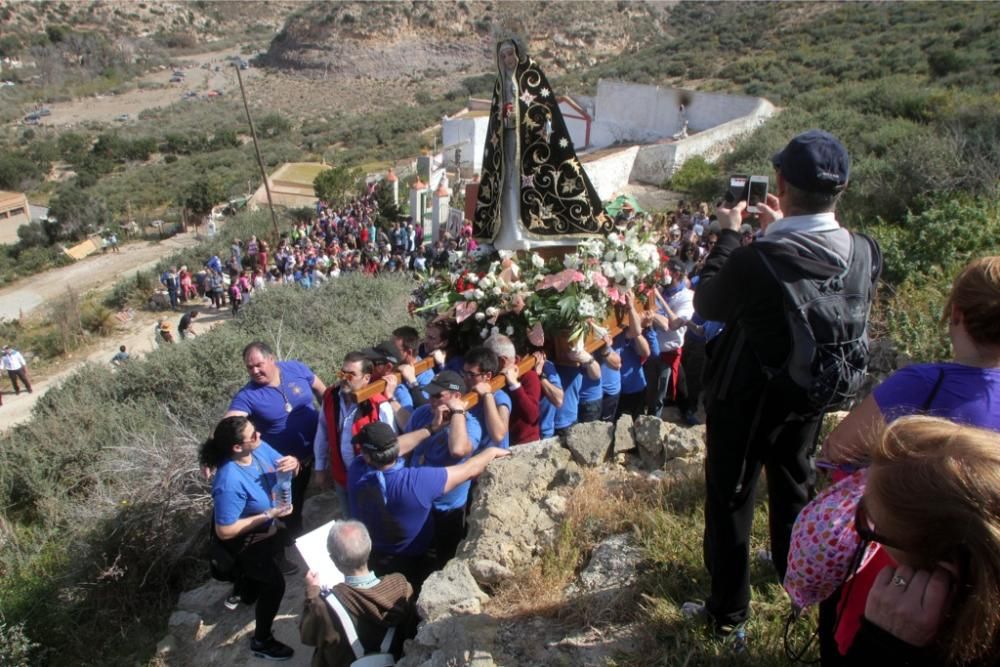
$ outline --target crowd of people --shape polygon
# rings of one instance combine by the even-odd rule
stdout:
[[[647,414],[658,416],[672,403],[678,420],[693,425],[706,418],[705,564],[712,578],[707,600],[684,603],[682,613],[706,620],[735,651],[746,647],[751,594],[749,541],[758,477],[767,469],[771,557],[779,579],[788,583],[824,564],[793,548],[794,529],[815,495],[815,454],[823,413],[776,373],[798,347],[788,324],[786,283],[861,275],[863,311],[867,313],[882,264],[877,244],[838,225],[835,207],[849,180],[849,156],[838,140],[823,131],[796,136],[774,159],[776,187],[749,217],[745,205],[679,207],[669,218],[622,212],[619,223],[643,226],[658,238],[667,267],[653,293],[656,305],[643,313],[629,294],[624,329],[593,353],[578,351],[552,360],[541,347],[519,347],[499,333],[462,350],[452,320],[437,318],[421,333],[412,326],[397,327],[390,338],[345,355],[335,381],[327,384],[301,361],[278,360],[267,344],[256,340],[243,350],[248,378],[201,452],[201,463],[213,477],[215,534],[230,544],[243,572],[226,606],[255,603],[257,623],[250,648],[259,658],[286,659],[293,651],[270,633],[285,577],[298,569],[284,551],[302,531],[302,507],[309,481],[336,491],[344,517],[330,532],[327,550],[346,581],[328,590],[310,571],[300,629],[303,641],[317,647],[313,665],[349,664],[352,632],[367,650],[399,655],[401,638],[413,630],[413,603],[428,575],[452,558],[465,535],[470,489],[494,460],[515,454],[518,445],[565,433],[575,423]],[[992,664],[1000,654],[1000,615],[990,607],[1000,587],[1000,486],[991,470],[1000,449],[996,406],[1000,391],[1000,256],[972,262],[955,282],[947,314],[955,361],[902,369],[861,402],[823,444],[821,457],[842,476],[863,469],[842,536],[862,558],[821,597],[819,634],[824,665],[904,657],[908,664]],[[401,223],[385,231],[384,264],[368,251],[382,252],[381,231],[367,229],[374,201],[370,196],[337,213],[322,208],[314,225],[298,225],[270,259],[267,247],[253,238],[248,245],[249,271],[294,279],[322,262],[324,272],[358,253],[355,266],[415,270],[422,246],[417,229]],[[245,266],[239,244],[234,244],[232,268]],[[282,492],[281,475],[292,475],[290,490]]]

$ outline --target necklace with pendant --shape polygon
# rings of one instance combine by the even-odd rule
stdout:
[[[284,409],[286,413],[291,413],[293,409],[292,405],[288,399],[282,387],[282,380],[279,372],[279,383],[276,388],[282,396],[284,403]]]

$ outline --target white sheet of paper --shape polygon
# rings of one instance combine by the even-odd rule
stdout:
[[[328,554],[326,546],[327,538],[331,527],[336,520],[332,520],[328,523],[305,534],[296,539],[295,545],[306,564],[307,568],[318,573],[321,586],[331,587],[344,581],[344,575],[334,565]]]

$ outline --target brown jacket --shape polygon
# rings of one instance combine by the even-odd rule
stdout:
[[[415,598],[412,587],[401,574],[388,574],[375,586],[369,589],[355,588],[342,583],[334,587],[337,596],[353,619],[360,640],[368,652],[377,651],[389,627],[397,626],[391,651],[397,659],[401,658],[403,641],[414,635],[416,627]],[[350,645],[345,641],[339,620],[315,586],[307,587],[303,613],[300,622],[300,634],[303,644],[316,647],[312,661],[312,667],[345,667],[356,659]]]

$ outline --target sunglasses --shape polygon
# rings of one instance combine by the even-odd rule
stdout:
[[[894,541],[877,532],[875,524],[868,516],[865,509],[863,499],[860,499],[855,514],[855,530],[861,539],[865,542],[881,544],[881,545],[905,551],[906,549]]]
[[[362,376],[363,375],[359,372],[344,371],[343,369],[338,372],[338,377],[341,379],[349,379]]]

